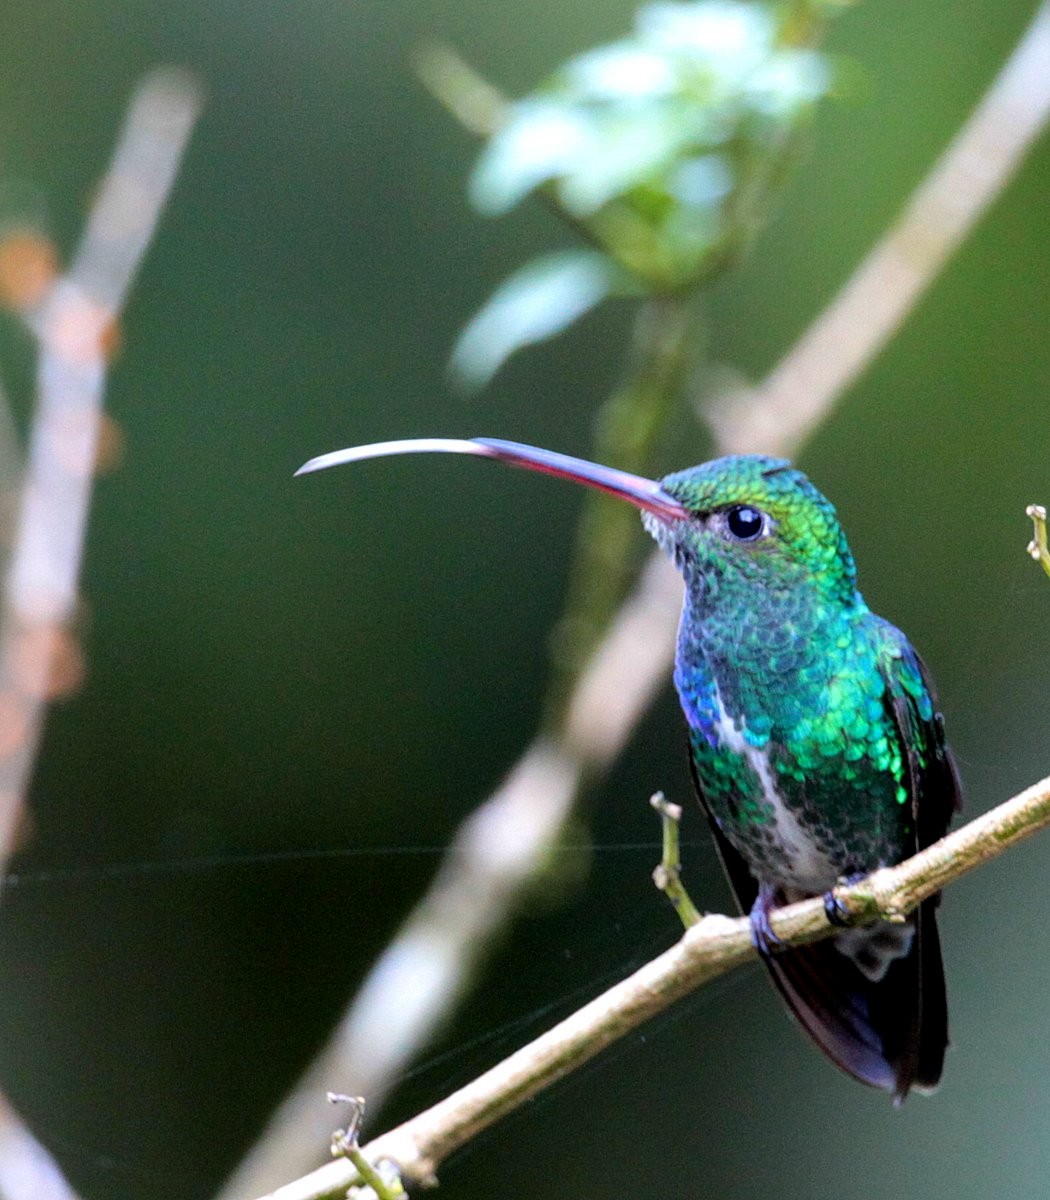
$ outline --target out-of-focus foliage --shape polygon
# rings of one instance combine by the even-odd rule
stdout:
[[[611,293],[627,294],[640,291],[630,275],[603,253],[582,249],[557,252],[535,259],[513,274],[497,289],[464,330],[453,352],[451,364],[453,374],[464,381],[482,383],[493,376],[505,360],[516,350],[558,334]]]
[[[752,242],[814,105],[828,90],[831,74],[827,60],[810,43],[822,25],[809,5],[779,5],[730,0],[700,0],[688,3],[651,3],[638,11],[632,36],[570,58],[538,91],[513,105],[506,121],[487,143],[472,176],[470,193],[477,210],[492,215],[505,212],[539,189],[621,270],[549,260],[514,277],[510,295],[502,288],[468,327],[453,359],[457,374],[472,384],[484,383],[512,350],[557,332],[631,279],[636,290],[670,294],[711,280]],[[542,304],[550,312],[540,332],[531,314]]]

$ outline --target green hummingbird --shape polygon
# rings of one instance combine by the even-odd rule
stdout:
[[[857,588],[855,563],[833,506],[804,474],[782,459],[753,455],[726,456],[654,481],[547,450],[495,439],[418,439],[351,448],[311,459],[298,473],[387,454],[437,450],[478,455],[568,479],[615,495],[640,508],[646,528],[675,563],[686,584],[673,675],[688,729],[692,775],[737,902],[750,917],[753,940],[788,1008],[824,1053],[850,1076],[903,1100],[911,1088],[929,1091],[939,1082],[948,1041],[946,992],[935,916],[939,897],[926,900],[906,923],[844,928],[830,939],[802,947],[781,947],[768,920],[774,906],[821,894],[830,919],[838,920],[832,889],[836,884],[900,862],[943,836],[960,801],[959,782],[927,670],[904,634],[869,609]]]

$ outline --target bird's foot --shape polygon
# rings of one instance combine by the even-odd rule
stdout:
[[[854,922],[852,915],[847,908],[837,897],[834,889],[830,889],[822,897],[825,914],[830,924],[843,928],[851,926]],[[840,878],[837,886],[849,886],[858,882],[866,876],[867,872],[859,871],[851,873]]]
[[[770,921],[770,913],[775,906],[777,897],[775,889],[762,886],[750,910],[749,918],[752,941],[757,953],[766,960],[785,945],[773,930]]]

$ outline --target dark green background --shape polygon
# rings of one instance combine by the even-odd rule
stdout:
[[[158,62],[192,66],[207,85],[208,106],[129,308],[108,406],[128,437],[124,465],[97,487],[84,578],[89,679],[79,696],[53,711],[32,793],[35,834],[0,910],[0,1082],[88,1198],[204,1197],[217,1186],[326,1033],[378,949],[426,885],[447,836],[527,744],[542,702],[544,637],[559,609],[579,494],[571,488],[461,460],[405,458],[294,482],[290,473],[307,456],[345,444],[421,434],[506,436],[585,454],[594,407],[617,377],[628,311],[606,309],[564,339],[515,359],[481,399],[462,399],[445,384],[444,364],[455,333],[496,282],[531,254],[569,239],[536,205],[494,224],[472,216],[462,196],[474,148],[414,82],[407,60],[422,37],[446,38],[511,93],[521,93],[569,53],[618,35],[629,25],[631,3],[329,0],[6,0],[0,10],[0,190],[30,201],[68,253],[136,79]],[[1044,1196],[1050,1164],[1050,974],[1044,901],[1050,842],[1043,838],[953,887],[942,911],[955,1040],[941,1093],[900,1110],[841,1077],[796,1034],[757,968],[704,991],[482,1139],[442,1172],[449,1196],[815,1198]],[[906,629],[935,671],[974,815],[1047,771],[1050,583],[1025,556],[1025,503],[1050,499],[1050,160],[1045,139],[902,333],[805,451],[801,462],[841,508],[871,605]],[[746,267],[713,293],[709,314],[712,356],[760,377],[843,281],[987,85],[1032,12],[1028,0],[978,5],[886,0],[858,5],[834,26],[830,47],[866,67],[867,83],[820,111],[812,150]],[[484,1039],[408,1079],[386,1119],[433,1101],[668,942],[675,924],[649,882],[657,831],[644,799],[655,786],[687,799],[680,720],[669,687],[620,764],[588,805],[595,847],[587,880],[554,903],[536,901],[507,937],[444,1045]],[[700,904],[724,909],[729,903],[699,818],[689,809],[689,872]],[[21,412],[28,408],[32,348],[12,320],[0,322],[0,371]],[[682,435],[667,469],[702,460],[710,446],[699,424]],[[251,855],[340,849],[348,855],[274,864]],[[210,866],[165,867],[214,855]]]

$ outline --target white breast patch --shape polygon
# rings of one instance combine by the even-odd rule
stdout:
[[[763,798],[772,810],[774,818],[772,837],[785,860],[783,877],[774,881],[812,893],[819,893],[834,886],[837,876],[834,866],[789,808],[779,791],[769,759],[768,747],[754,747],[746,740],[742,726],[738,726],[726,711],[716,684],[715,695],[718,706],[718,718],[715,728],[722,744],[745,759],[760,781]]]

